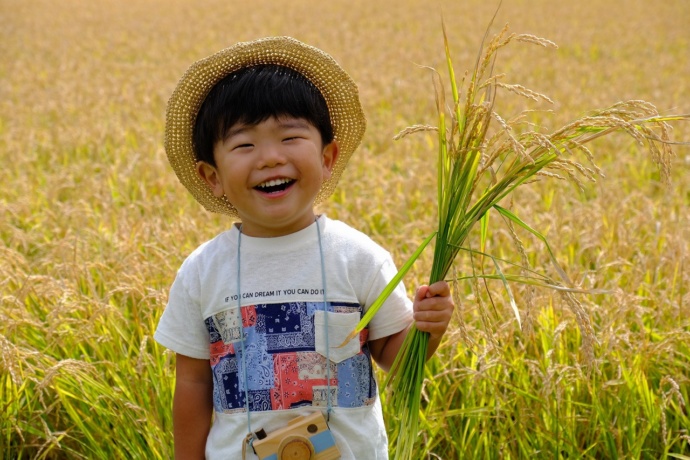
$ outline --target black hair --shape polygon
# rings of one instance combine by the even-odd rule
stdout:
[[[313,84],[299,72],[283,66],[270,64],[245,67],[227,75],[212,88],[200,108],[194,126],[193,141],[196,158],[215,166],[213,154],[214,147],[236,123],[256,125],[272,117],[288,116],[305,119],[320,131],[323,146],[333,141],[334,135],[327,105],[323,96]]]

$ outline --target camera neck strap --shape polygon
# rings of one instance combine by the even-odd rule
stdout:
[[[249,402],[250,401],[249,394],[248,375],[246,351],[245,343],[247,338],[246,332],[244,331],[241,310],[241,269],[241,249],[242,227],[240,224],[237,245],[237,303],[238,319],[242,332],[241,348],[245,393],[245,406],[247,415],[248,437],[250,445],[253,437],[253,431],[251,427],[251,422]],[[331,398],[331,369],[328,318],[328,307],[325,262],[320,226],[317,218],[315,221],[319,250],[323,291],[323,300],[324,316],[325,320],[324,329],[326,345],[326,363],[325,367],[326,371],[327,391],[326,399],[327,401],[327,422],[330,421],[330,415],[333,410]]]

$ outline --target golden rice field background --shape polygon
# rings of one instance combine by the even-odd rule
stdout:
[[[190,63],[235,42],[270,35],[290,35],[332,53],[359,85],[368,123],[367,133],[336,193],[321,209],[374,237],[402,264],[435,225],[435,147],[433,134],[420,134],[393,142],[393,136],[410,124],[435,124],[434,91],[427,66],[437,67],[445,77],[441,16],[446,23],[457,72],[471,68],[496,2],[477,1],[201,1],[89,1],[0,0],[0,459],[67,458],[171,458],[172,356],[150,340],[178,265],[193,248],[231,224],[202,210],[176,181],[162,149],[165,104],[178,78]],[[548,179],[522,187],[506,205],[547,237],[560,263],[579,287],[609,290],[608,294],[578,295],[579,311],[550,290],[512,286],[524,325],[519,329],[501,283],[455,282],[457,314],[438,356],[429,363],[416,458],[690,458],[690,160],[690,147],[676,146],[669,184],[664,183],[649,154],[628,136],[613,134],[590,146],[606,177],[581,189],[572,183]],[[556,100],[553,107],[504,93],[496,108],[507,116],[529,107],[539,110],[530,119],[550,131],[593,110],[627,99],[643,99],[655,104],[661,113],[690,113],[690,3],[684,0],[573,2],[503,0],[493,32],[509,22],[512,32],[535,34],[558,43],[558,50],[517,43],[501,51],[494,71]],[[524,258],[516,249],[510,227],[493,216],[487,252],[553,276],[547,252],[537,237],[514,229],[525,248]],[[408,290],[427,279],[431,258],[429,250],[406,279]],[[394,413],[386,413],[393,451],[399,426]],[[466,255],[457,261],[457,276],[472,274],[472,263]],[[690,126],[675,124],[674,139],[690,142]],[[592,324],[582,335],[577,322]]]

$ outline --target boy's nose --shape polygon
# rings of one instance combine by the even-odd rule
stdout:
[[[261,148],[259,163],[259,168],[268,167],[274,167],[285,163],[285,156],[282,152],[279,145],[266,145]]]

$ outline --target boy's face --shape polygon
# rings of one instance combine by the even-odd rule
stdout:
[[[197,166],[200,175],[209,185],[216,197],[226,196],[228,201],[234,205],[242,221],[242,232],[250,236],[273,237],[293,233],[309,226],[315,219],[313,204],[324,180],[330,178],[332,168],[338,153],[337,144],[333,142],[323,147],[320,132],[311,124],[303,119],[286,117],[268,119],[256,125],[237,124],[231,127],[224,140],[218,141],[214,147],[215,167],[200,161]]]

